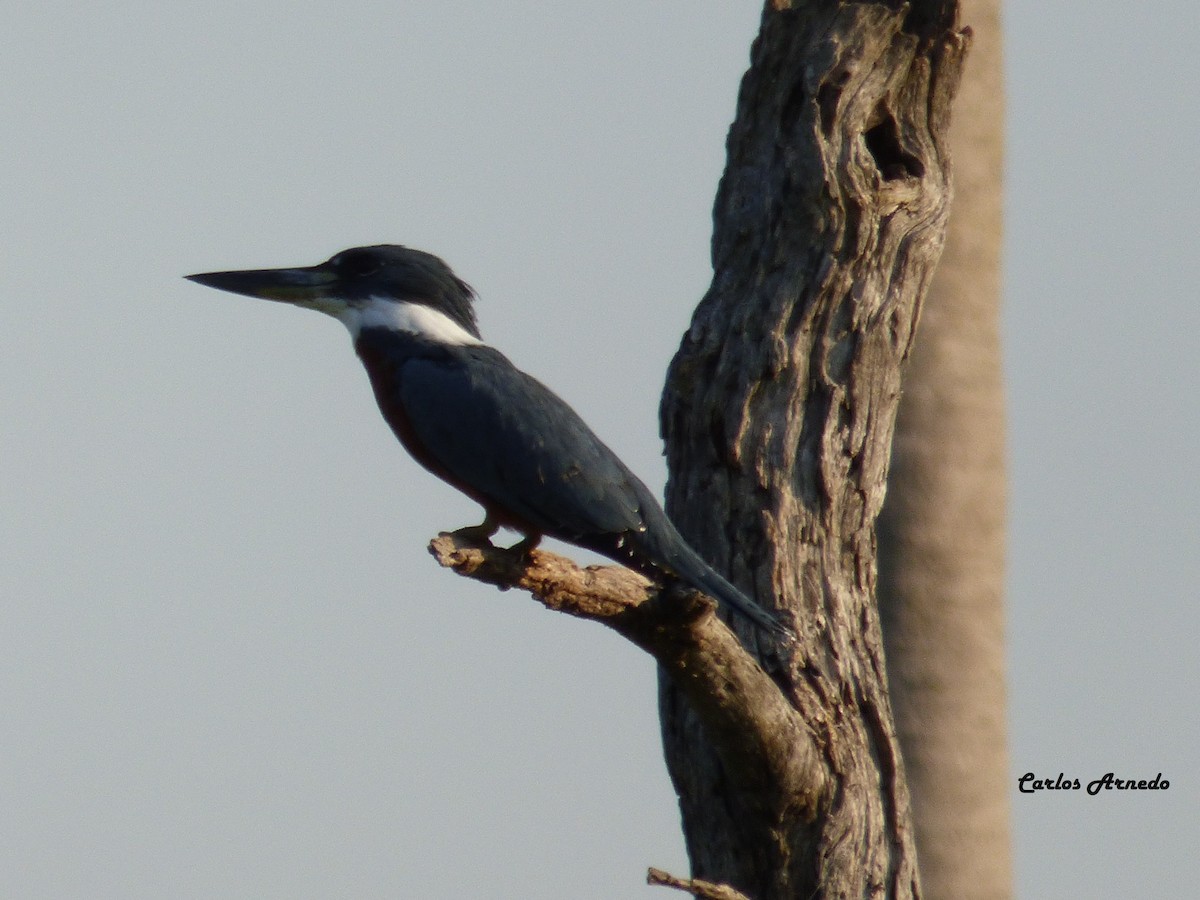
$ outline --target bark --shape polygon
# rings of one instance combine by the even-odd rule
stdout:
[[[750,797],[740,790],[686,693],[668,672],[659,680],[665,752],[678,795],[694,877],[731,885],[754,898],[919,896],[908,796],[888,697],[875,595],[875,523],[884,493],[902,360],[909,351],[920,304],[941,250],[949,198],[949,162],[944,135],[967,41],[955,27],[955,4],[768,4],[728,141],[728,162],[716,203],[712,283],[671,366],[661,411],[669,462],[668,511],[689,540],[762,604],[794,612],[800,640],[791,659],[768,670],[803,719],[821,765],[797,779],[817,789],[815,815],[785,792]],[[750,647],[759,637],[743,632]]]
[[[1004,410],[999,331],[1004,105],[999,0],[965,0],[962,15],[975,33],[950,133],[955,169],[955,195],[945,250],[926,299],[918,339],[905,372],[886,504],[881,515],[879,596],[891,691],[911,792],[925,894],[932,900],[998,900],[1012,896],[1008,762],[1006,747],[1003,612],[1005,497]]]

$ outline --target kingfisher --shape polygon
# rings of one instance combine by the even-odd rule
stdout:
[[[790,630],[714,570],[682,537],[649,490],[566,402],[482,340],[474,309],[475,292],[437,256],[395,244],[351,248],[310,267],[212,272],[185,276],[191,281],[217,289],[320,311],[340,320],[348,330],[367,373],[382,415],[400,442],[419,464],[483,506],[484,521],[456,532],[477,541],[489,541],[502,525],[524,536],[513,549],[532,550],[545,535],[592,550],[660,582],[675,579],[707,595],[770,633],[789,635]]]

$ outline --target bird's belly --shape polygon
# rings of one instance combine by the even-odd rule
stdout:
[[[403,404],[399,399],[399,380],[402,375],[400,366],[367,366],[378,405],[383,417],[399,441],[418,464],[482,506],[490,517],[499,524],[527,535],[542,534],[541,530],[469,483],[458,477],[438,460],[423,443]],[[482,460],[489,452],[486,441],[481,439],[476,448]]]

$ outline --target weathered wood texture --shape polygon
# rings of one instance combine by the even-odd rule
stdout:
[[[658,662],[666,762],[679,795],[694,881],[662,881],[707,896],[743,896],[759,900],[920,896],[908,797],[888,698],[877,609],[875,520],[883,500],[902,361],[909,351],[920,304],[941,249],[949,199],[949,167],[944,137],[968,39],[955,27],[956,4],[826,3],[769,3],[742,88],[715,212],[714,279],[671,366],[661,409],[671,471],[666,498],[672,517],[695,546],[765,606],[786,611],[799,636],[793,644],[718,619],[712,602],[674,588],[662,590],[617,567],[581,569],[552,553],[503,550],[446,534],[430,545],[441,564],[493,584],[521,587],[552,608],[603,622],[651,653]]]
[[[769,674],[796,714],[806,751],[763,760],[763,780],[746,781],[673,671],[664,667],[660,693],[667,764],[680,799],[685,836],[695,878],[731,885],[756,900],[808,897],[912,897],[920,894],[907,792],[888,698],[877,609],[875,520],[882,505],[903,359],[909,352],[920,305],[941,251],[950,193],[946,130],[967,42],[955,25],[955,3],[772,3],[766,8],[728,141],[728,162],[715,205],[714,277],[670,368],[661,411],[669,463],[668,510],[689,541],[761,604],[792,612],[800,640],[794,648],[764,648],[761,636],[734,623],[748,646],[759,648]]]
[[[1012,895],[1009,781],[1005,710],[1003,584],[1005,545],[1005,417],[999,333],[1004,105],[1000,0],[964,0],[962,16],[974,34],[950,132],[955,174],[955,195],[944,252],[926,299],[912,356],[905,368],[887,498],[879,521],[879,597],[891,693],[911,792],[923,884],[928,900],[1004,900]]]

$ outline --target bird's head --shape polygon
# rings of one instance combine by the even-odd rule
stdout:
[[[308,267],[214,272],[186,276],[190,281],[230,292],[283,302],[324,312],[342,321],[355,337],[365,328],[379,327],[411,332],[442,343],[471,344],[481,342],[473,307],[474,294],[470,286],[456,276],[445,262],[431,254],[397,245],[376,245],[345,250],[318,265]]]

